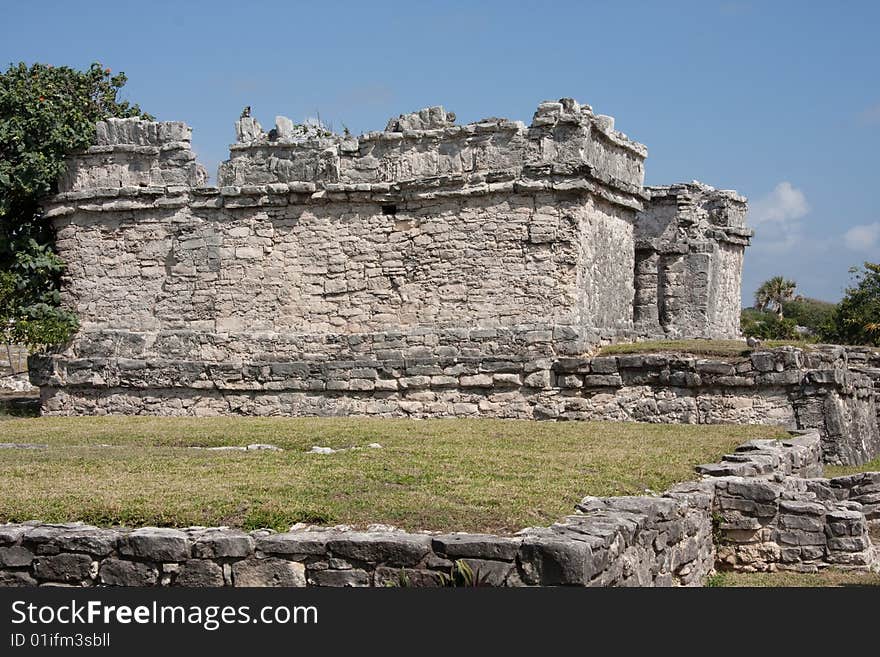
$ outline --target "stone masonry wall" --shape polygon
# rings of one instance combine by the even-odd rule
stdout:
[[[574,585],[585,586],[698,584],[712,564],[711,529],[708,512],[710,497],[700,492],[673,493],[663,498],[618,498],[593,502],[588,512],[573,515],[549,528],[526,530],[517,536],[409,533],[385,528],[363,532],[342,528],[308,528],[279,534],[263,530],[248,533],[222,528],[110,530],[75,524],[60,525],[30,524],[0,525],[0,586],[33,586],[52,582],[86,586],[382,586],[386,585],[439,586],[450,574],[455,560],[467,562],[482,586]]]
[[[647,324],[633,325],[634,307],[645,294],[635,277],[637,238],[656,217],[644,208],[664,195],[642,188],[646,148],[615,130],[613,120],[569,99],[539,104],[531,124],[494,118],[461,126],[440,106],[393,118],[384,131],[354,137],[334,134],[315,124],[300,126],[281,116],[268,133],[249,115],[236,122],[238,139],[212,188],[191,150],[191,130],[183,124],[111,119],[98,125],[96,145],[71,158],[57,195],[45,201],[45,214],[55,222],[58,252],[68,265],[62,295],[81,320],[80,332],[59,352],[36,357],[32,379],[42,387],[44,413],[317,414],[564,416],[577,412],[562,401],[573,377],[558,377],[555,363],[562,357],[582,357],[601,344],[645,334]],[[735,213],[745,201],[733,194],[693,185],[667,189],[678,213],[665,224],[707,271],[724,270],[704,282],[699,333],[729,333],[728,315],[738,308],[739,260],[745,236],[732,251]],[[697,289],[690,279],[675,289]],[[670,279],[673,266],[656,270]],[[687,312],[672,323],[691,323]],[[659,318],[652,330],[665,336]]]
[[[782,569],[813,572],[826,567],[866,569],[880,567],[880,549],[870,541],[869,526],[878,519],[876,498],[880,497],[880,473],[865,473],[849,477],[830,479],[807,479],[781,477],[774,481],[750,480],[734,477],[718,482],[714,507],[719,530],[718,561],[721,569],[751,572]],[[851,487],[856,491],[851,499],[848,495]]]
[[[814,569],[829,567],[877,568],[880,560],[866,530],[868,520],[877,518],[880,472],[830,480],[808,479],[821,473],[819,434],[805,431],[785,441],[753,440],[719,462],[699,467],[705,479],[676,485],[661,496],[584,498],[573,514],[548,527],[525,529],[513,536],[470,534],[409,533],[381,526],[359,532],[346,527],[295,527],[285,534],[262,530],[247,533],[227,528],[186,528],[101,529],[77,523],[50,525],[36,522],[0,525],[0,586],[72,585],[77,586],[440,586],[448,582],[456,561],[465,561],[483,586],[648,586],[701,585],[716,566],[741,570]]]
[[[636,221],[635,290],[634,320],[636,331],[646,337],[662,336],[675,339],[695,337],[734,338],[740,335],[741,276],[744,251],[753,232],[745,226],[747,206],[744,198],[731,191],[715,189],[697,182],[647,189],[651,197]]]

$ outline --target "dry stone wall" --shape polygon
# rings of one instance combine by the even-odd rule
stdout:
[[[746,226],[747,200],[732,191],[715,189],[697,182],[645,189],[651,197],[636,221],[635,286],[634,322],[637,333],[647,337],[664,336],[671,339],[698,337],[730,338],[739,336],[742,263],[745,249],[753,232]]]
[[[821,474],[821,441],[817,431],[805,431],[787,440],[752,440],[718,463],[700,466],[704,479],[678,484],[659,496],[598,498],[584,497],[573,513],[550,526],[525,529],[515,535],[409,533],[381,526],[358,532],[346,527],[295,527],[283,534],[260,529],[249,533],[227,528],[183,528],[102,529],[77,523],[53,525],[36,522],[0,525],[0,586],[72,585],[79,586],[440,586],[449,584],[456,562],[465,562],[482,586],[701,586],[714,568],[744,570],[816,570],[829,567],[867,569],[880,567],[877,548],[872,544],[867,525],[880,519],[880,473],[867,473],[829,480],[812,478]]]
[[[56,223],[58,251],[68,267],[62,296],[80,318],[81,330],[63,351],[35,358],[32,377],[42,388],[44,413],[313,414],[564,416],[575,412],[559,400],[568,388],[555,367],[561,357],[583,357],[601,344],[651,332],[634,307],[673,308],[674,289],[696,289],[692,278],[682,278],[653,301],[636,264],[639,243],[675,244],[709,269],[700,300],[688,300],[675,317],[659,312],[650,329],[660,336],[685,323],[706,336],[735,335],[729,316],[738,311],[739,260],[749,233],[737,223],[744,199],[697,184],[652,191],[643,187],[645,147],[614,129],[614,120],[570,99],[540,103],[530,125],[497,118],[456,126],[454,116],[439,106],[392,119],[385,130],[352,137],[279,117],[267,133],[252,116],[243,116],[236,124],[238,139],[213,188],[191,151],[191,130],[182,123],[111,119],[98,125],[96,145],[71,158],[58,195],[45,202],[46,215]],[[653,205],[676,208],[655,240],[646,236],[663,212]],[[654,277],[672,281],[672,269],[660,267]]]

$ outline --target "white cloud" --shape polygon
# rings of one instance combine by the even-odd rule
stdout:
[[[756,230],[754,245],[755,249],[776,253],[790,251],[804,240],[800,219],[810,211],[810,207],[803,192],[786,180],[778,184],[770,193],[751,202],[749,214],[749,222]]]
[[[789,181],[783,181],[776,186],[772,192],[752,202],[749,215],[751,223],[756,226],[767,223],[788,223],[798,220],[809,212],[810,208],[805,196],[802,191],[796,188]]]
[[[878,247],[878,242],[880,242],[880,222],[874,222],[870,224],[857,225],[847,230],[843,237],[846,247],[854,251],[870,251]]]

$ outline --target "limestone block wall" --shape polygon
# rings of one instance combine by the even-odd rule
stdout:
[[[111,119],[98,125],[96,145],[71,158],[57,195],[45,201],[45,214],[55,222],[58,252],[68,265],[62,295],[80,319],[81,329],[65,348],[35,358],[31,379],[41,387],[44,413],[281,414],[477,415],[575,418],[592,414],[618,416],[601,395],[618,385],[599,370],[567,371],[564,358],[583,358],[601,344],[646,335],[731,335],[738,325],[740,260],[749,234],[742,226],[743,198],[696,184],[644,190],[645,147],[615,130],[613,121],[570,99],[540,103],[530,125],[497,117],[461,126],[440,106],[391,119],[384,131],[355,136],[333,134],[317,124],[296,125],[282,116],[268,133],[249,115],[236,122],[238,138],[213,187],[204,186],[205,174],[190,149],[190,129],[183,124]],[[665,408],[654,417],[696,422],[683,400],[680,413]],[[766,405],[788,409],[784,395],[768,392]],[[723,408],[700,415],[719,422],[733,414]]]
[[[405,358],[456,357],[495,357],[500,342],[510,345],[505,358],[524,352],[539,354],[584,353],[594,344],[632,336],[634,221],[645,197],[642,188],[645,148],[613,129],[613,121],[570,99],[540,104],[531,125],[495,118],[459,127],[441,107],[392,119],[386,130],[355,137],[333,134],[316,125],[296,126],[282,116],[267,134],[252,117],[240,118],[230,160],[221,166],[217,187],[204,187],[205,176],[190,150],[190,129],[183,124],[112,119],[99,125],[96,145],[71,158],[58,195],[45,201],[46,214],[56,222],[58,252],[68,265],[62,296],[80,319],[81,331],[52,362],[74,377],[34,375],[43,385],[46,412],[77,412],[83,405],[64,400],[105,395],[100,405],[108,412],[131,412],[130,404],[113,402],[145,395],[186,406],[192,397],[221,396],[226,384],[213,384],[217,372],[245,368],[238,389],[274,393],[262,401],[281,410],[275,392],[295,401],[300,390],[319,391],[312,383],[285,388],[280,379],[267,387],[250,379],[275,378],[279,371],[301,372],[300,362],[326,361],[327,370],[355,371],[355,378],[371,381],[374,375],[357,376],[357,370],[381,368],[399,371]],[[320,391],[348,390],[348,384],[320,384]],[[109,374],[122,357],[123,377]],[[107,394],[113,385],[131,390]],[[95,366],[86,377],[87,360]]]
[[[367,199],[315,202],[298,194],[268,198],[277,205],[260,208],[229,208],[253,197],[217,195],[207,198],[226,203],[225,207],[152,209],[149,213],[106,210],[74,215],[58,223],[58,250],[69,266],[65,298],[78,311],[85,333],[102,328],[161,331],[180,329],[219,334],[342,335],[394,330],[509,327],[526,324],[559,325],[610,336],[626,332],[631,283],[627,268],[613,264],[616,244],[631,251],[631,226],[626,217],[600,202],[562,198],[549,192],[510,196],[497,194],[393,206],[393,212]]]
[[[172,528],[103,529],[76,523],[53,525],[36,522],[0,525],[0,586],[74,585],[85,586],[441,586],[449,583],[456,562],[466,562],[481,586],[700,586],[714,569],[763,570],[845,567],[865,570],[878,567],[880,556],[866,529],[877,518],[880,472],[828,480],[811,478],[821,473],[820,438],[817,431],[804,431],[787,440],[752,440],[716,464],[700,466],[704,479],[678,484],[659,496],[584,498],[572,514],[548,527],[528,528],[512,535],[409,533],[382,526],[359,532],[347,527],[296,527],[282,534],[263,529],[248,533],[228,528]]]
[[[636,221],[635,288],[634,320],[637,332],[646,337],[686,338],[693,337],[734,338],[739,336],[741,277],[744,251],[753,232],[745,226],[747,207],[745,199],[732,191],[718,190],[695,181],[688,184],[646,188],[651,197]]]
[[[712,566],[711,526],[708,512],[711,496],[691,490],[661,498],[618,498],[590,501],[590,508],[547,528],[528,529],[515,536],[412,533],[394,530],[354,531],[349,528],[308,528],[280,534],[265,530],[247,533],[225,528],[145,528],[133,530],[101,529],[80,524],[50,525],[38,523],[0,525],[0,586],[33,586],[55,582],[83,586],[387,586],[440,586],[450,579],[455,560],[467,563],[482,586],[662,586],[699,584]]]
[[[844,488],[835,480],[785,478],[779,481],[754,481],[734,477],[718,482],[715,501],[720,535],[718,557],[720,568],[747,572],[784,569],[812,572],[830,566],[845,568],[870,568],[878,563],[878,549],[870,540],[868,519],[862,504],[834,496]],[[876,487],[877,472],[863,477]]]

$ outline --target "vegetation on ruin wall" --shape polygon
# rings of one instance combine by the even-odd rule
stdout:
[[[37,347],[65,342],[77,327],[75,315],[60,306],[59,285],[64,266],[53,249],[54,237],[50,222],[43,217],[39,203],[41,198],[55,191],[56,182],[64,169],[66,154],[87,148],[93,142],[96,122],[109,117],[147,116],[137,106],[118,99],[119,90],[127,82],[124,74],[111,75],[111,70],[95,63],[86,71],[40,64],[29,66],[19,62],[0,76],[0,341]]]
[[[298,521],[326,524],[346,523],[361,527],[382,522],[408,529],[514,532],[526,526],[547,525],[572,512],[584,495],[644,494],[646,489],[662,491],[675,482],[694,479],[694,465],[713,461],[750,438],[786,436],[780,428],[755,426],[665,425],[607,422],[548,423],[510,420],[404,420],[352,418],[229,418],[82,417],[21,419],[2,421],[3,442],[48,444],[44,449],[0,449],[0,522],[39,519],[45,521],[80,520],[101,525],[229,525],[252,529],[266,526],[283,531]],[[210,451],[191,447],[270,443],[285,451]],[[359,447],[331,454],[307,453],[315,445],[337,449]]]

